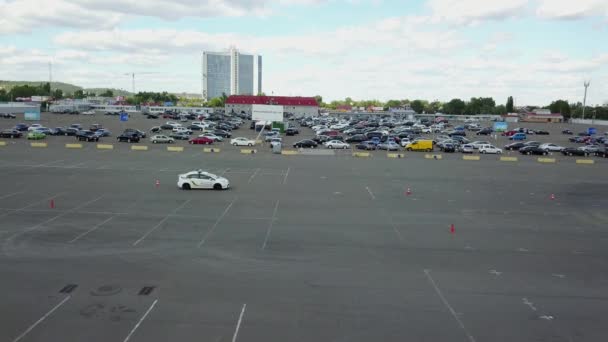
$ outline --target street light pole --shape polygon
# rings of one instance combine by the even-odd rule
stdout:
[[[583,107],[582,116],[583,121],[585,117],[586,103],[587,92],[589,85],[590,87],[590,81],[585,81],[584,84],[585,89],[584,96],[584,97]]]

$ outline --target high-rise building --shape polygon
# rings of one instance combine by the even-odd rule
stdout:
[[[256,95],[262,92],[262,56],[249,54],[240,53],[236,48],[232,47],[228,51],[222,52],[203,52],[202,61],[202,97],[205,101],[217,97],[221,97],[223,93],[228,96],[233,95]]]

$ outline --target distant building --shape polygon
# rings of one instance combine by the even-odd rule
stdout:
[[[560,123],[564,122],[564,118],[562,114],[556,113],[552,113],[547,109],[536,109],[530,112],[525,112],[519,113],[519,122],[530,122],[551,123]]]
[[[314,97],[296,97],[274,96],[259,96],[233,95],[227,98],[225,106],[225,113],[240,113],[251,114],[252,104],[271,105],[282,105],[286,114],[292,114],[296,116],[307,116],[318,115],[319,111],[319,106]]]
[[[202,98],[206,101],[213,98],[222,96],[222,94],[231,95],[256,95],[262,92],[262,57],[258,55],[244,54],[240,53],[236,48],[232,47],[228,51],[222,52],[203,52],[202,61]]]

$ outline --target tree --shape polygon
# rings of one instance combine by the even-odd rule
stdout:
[[[224,104],[221,97],[218,97],[210,99],[207,105],[211,107],[223,107],[224,105]]]
[[[429,114],[434,114],[440,111],[442,107],[442,103],[436,100],[437,101],[435,101],[428,103],[425,104],[424,111]]]
[[[571,114],[571,110],[570,105],[567,101],[563,100],[557,100],[552,102],[549,106],[551,113],[559,113],[566,117],[570,117]]]
[[[443,105],[443,111],[447,114],[463,115],[466,105],[464,101],[460,99],[453,99],[447,103]]]
[[[52,97],[55,99],[62,99],[63,97],[63,91],[60,89],[55,89],[52,93]]]
[[[318,105],[321,106],[323,105],[323,99],[321,95],[318,95],[314,96],[314,97]]]
[[[100,94],[99,95],[99,96],[104,97],[113,97],[114,95],[112,90],[108,89],[106,91]]]
[[[81,89],[79,89],[74,92],[73,97],[76,99],[84,99],[86,96],[83,90]]]
[[[503,115],[507,113],[507,111],[506,106],[501,104],[495,107],[494,110],[493,114],[499,115]]]
[[[413,100],[410,105],[413,110],[417,113],[420,114],[423,112],[424,108],[424,104],[422,100]]]
[[[385,108],[392,108],[401,107],[401,101],[399,100],[388,100],[385,105]]]
[[[509,96],[507,100],[506,107],[506,112],[509,113],[513,113],[514,111],[514,106],[513,97],[511,96]]]

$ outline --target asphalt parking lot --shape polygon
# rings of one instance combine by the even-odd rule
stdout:
[[[606,163],[597,157],[595,165],[578,165],[573,158],[557,157],[557,163],[538,163],[535,157],[522,156],[517,163],[499,162],[496,156],[485,156],[479,161],[463,161],[460,154],[444,155],[443,160],[425,159],[423,152],[395,160],[375,151],[372,158],[355,158],[346,150],[330,155],[279,156],[266,151],[246,156],[230,145],[218,153],[204,153],[201,146],[189,147],[182,152],[166,152],[166,146],[151,146],[148,151],[131,151],[128,144],[114,143],[115,150],[97,150],[94,142],[79,149],[65,149],[69,137],[49,137],[47,148],[32,148],[22,139],[0,147],[0,246],[0,289],[5,295],[0,311],[1,341],[510,341],[603,341],[607,335],[608,231]],[[201,168],[228,177],[233,188],[225,191],[183,191],[176,188],[177,173]],[[60,116],[66,123],[44,125],[55,127],[75,122],[85,125],[99,121],[117,136],[121,123],[98,118]],[[234,133],[254,133],[244,126]],[[134,120],[134,128],[147,128]]]

